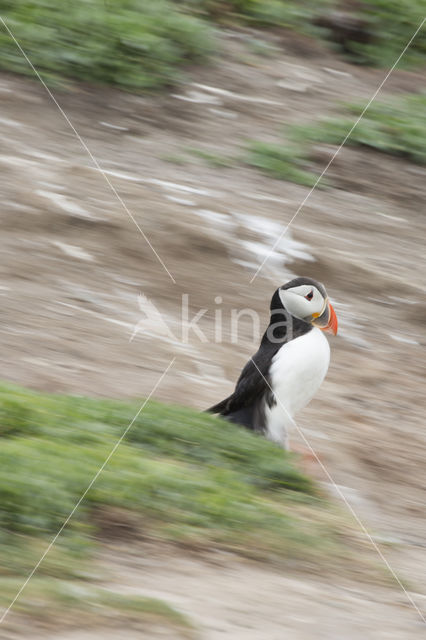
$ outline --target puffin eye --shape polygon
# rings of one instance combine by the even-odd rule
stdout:
[[[313,291],[312,291],[308,293],[305,297],[308,301],[311,301],[313,297]]]

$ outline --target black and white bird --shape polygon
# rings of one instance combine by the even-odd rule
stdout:
[[[293,422],[293,416],[307,405],[315,394],[326,376],[330,359],[330,347],[323,331],[328,330],[336,335],[338,325],[337,318],[323,285],[310,278],[298,277],[277,289],[273,295],[270,306],[270,323],[262,338],[258,351],[247,363],[241,372],[233,394],[206,411],[219,414],[230,421],[262,433],[269,439],[288,449],[288,434]]]

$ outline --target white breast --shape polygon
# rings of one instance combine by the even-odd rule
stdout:
[[[330,350],[328,342],[322,331],[315,327],[306,334],[291,341],[282,346],[274,357],[269,371],[270,383],[277,400],[276,405],[270,408],[266,405],[265,412],[267,437],[281,444],[287,449],[287,436],[288,430],[292,423],[291,418],[308,404],[315,394],[323,381],[328,369],[330,357]]]

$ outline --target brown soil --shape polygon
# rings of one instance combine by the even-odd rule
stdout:
[[[320,393],[297,422],[410,591],[417,605],[426,612],[425,538],[424,513],[425,508],[424,355],[424,216],[420,208],[426,193],[423,170],[403,160],[345,147],[327,175],[333,187],[315,191],[292,225],[281,246],[252,285],[248,284],[258,264],[307,193],[306,187],[272,180],[238,162],[234,168],[211,168],[187,152],[190,147],[232,157],[243,157],[246,139],[274,140],[284,124],[309,122],[322,115],[336,113],[338,101],[367,101],[381,80],[384,72],[353,67],[324,52],[314,58],[282,53],[279,57],[259,58],[250,53],[242,33],[225,35],[227,54],[216,65],[192,72],[187,84],[162,97],[138,97],[104,89],[79,88],[56,97],[177,282],[170,279],[43,88],[35,82],[4,75],[0,78],[0,117],[3,248],[1,359],[3,378],[41,390],[118,397],[146,397],[174,354],[178,358],[156,393],[157,398],[203,409],[228,393],[247,356],[255,350],[248,324],[243,325],[238,345],[229,342],[229,322],[222,344],[214,343],[214,314],[219,305],[227,319],[232,309],[254,308],[265,321],[271,292],[293,274],[309,275],[325,282],[340,318],[340,336],[332,340],[332,364]],[[207,638],[355,638],[418,638],[421,631],[417,615],[398,588],[360,587],[357,582],[329,584],[312,575],[293,577],[263,566],[250,566],[229,555],[217,564],[178,556],[140,560],[140,566],[115,561],[114,581],[123,588],[160,595],[194,617]],[[190,345],[164,338],[156,321],[146,322],[132,341],[128,341],[142,314],[137,302],[140,292],[156,305],[178,337],[180,329],[181,295],[188,292],[191,309],[209,308],[199,326],[211,340],[203,344],[193,334]],[[422,75],[396,70],[381,96],[419,89]],[[318,172],[327,162],[331,149],[318,148]]]

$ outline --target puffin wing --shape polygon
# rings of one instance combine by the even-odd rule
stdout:
[[[273,354],[270,349],[261,348],[245,365],[239,377],[234,391],[231,395],[207,410],[207,412],[219,414],[225,416],[232,414],[251,406],[257,402],[264,394],[270,394],[271,392],[267,382],[269,369]],[[274,352],[278,350],[279,346],[273,345],[275,347]]]

